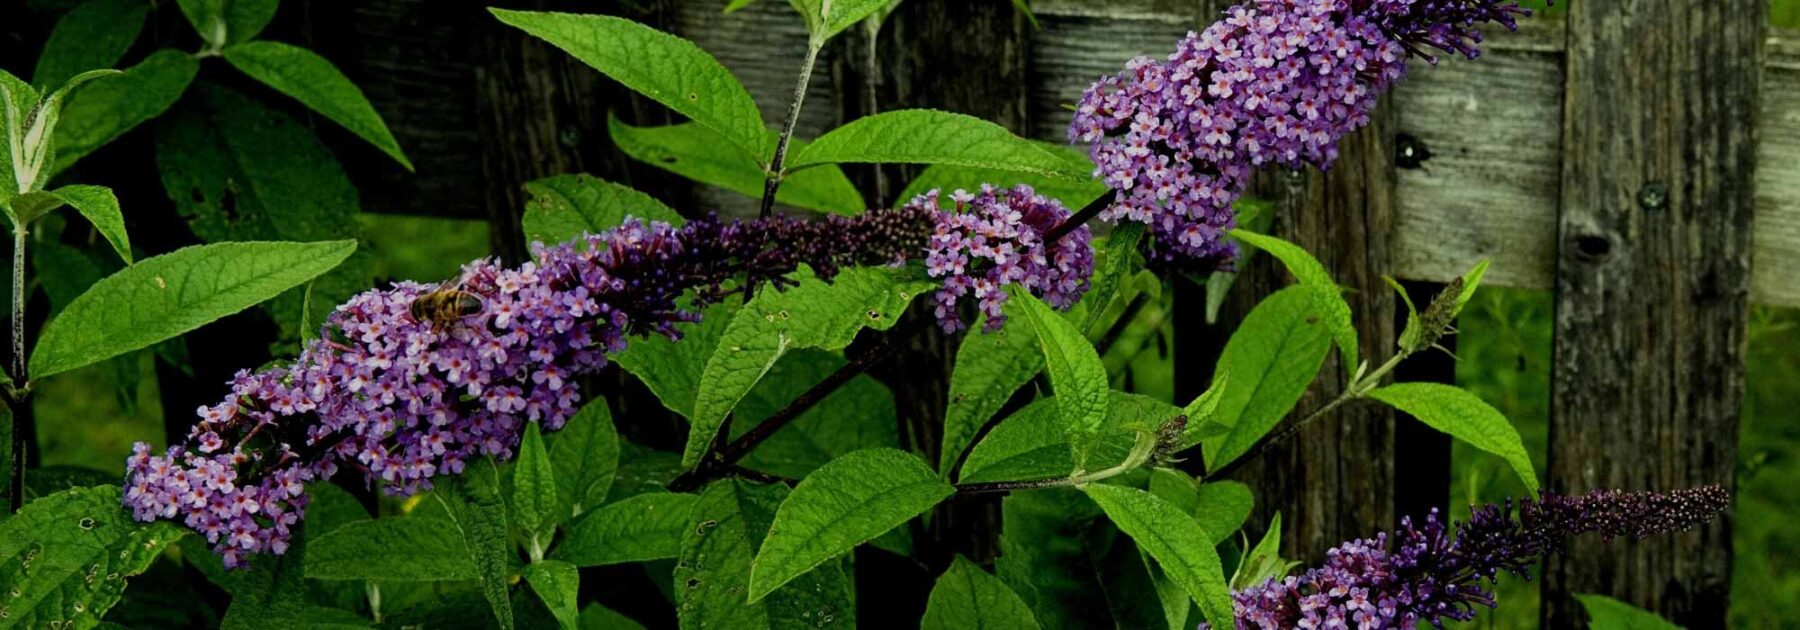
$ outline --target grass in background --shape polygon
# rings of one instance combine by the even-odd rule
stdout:
[[[1747,382],[1740,437],[1734,540],[1735,560],[1731,614],[1733,627],[1775,628],[1800,617],[1800,530],[1792,526],[1800,514],[1800,428],[1795,412],[1800,403],[1800,311],[1753,307],[1748,335]],[[1552,322],[1551,295],[1543,291],[1483,287],[1459,323],[1457,380],[1512,419],[1540,472],[1546,464]],[[1525,493],[1504,462],[1459,443],[1455,446],[1452,515],[1458,519],[1467,518],[1467,503],[1495,501]],[[1499,609],[1479,615],[1476,626],[1496,628],[1533,627],[1537,624],[1538,583],[1508,578],[1498,588]]]

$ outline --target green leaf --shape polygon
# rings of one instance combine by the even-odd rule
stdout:
[[[189,54],[171,49],[163,49],[152,53],[136,65],[109,80],[88,83],[71,92],[64,106],[61,119],[53,133],[57,149],[50,168],[51,175],[59,173],[80,159],[141,124],[162,114],[182,96],[198,71],[199,62]]]
[[[442,493],[434,493],[461,535],[469,556],[473,560],[483,593],[500,627],[504,630],[512,630],[514,616],[508,592],[509,578],[515,574],[516,555],[508,536],[508,521],[499,472],[490,458],[480,458],[467,463],[464,474],[452,477]]]
[[[1092,287],[1086,297],[1089,311],[1079,329],[1085,332],[1092,332],[1106,312],[1122,284],[1142,267],[1142,256],[1138,249],[1144,233],[1145,224],[1133,221],[1125,221],[1114,228],[1107,241],[1105,252],[1092,281]]]
[[[1455,318],[1474,295],[1490,265],[1490,260],[1484,258],[1462,276],[1463,284],[1455,309],[1451,315]]]
[[[1008,170],[939,164],[932,164],[919,173],[893,201],[896,205],[905,203],[917,196],[934,189],[947,192],[960,189],[977,192],[984,183],[1007,189],[1022,184],[1030,185],[1037,193],[1058,200],[1070,210],[1081,208],[1109,191],[1104,183],[1092,178],[1071,179],[1063,177],[1050,177]],[[1040,148],[1063,159],[1068,164],[1060,172],[1075,173],[1092,172],[1094,165],[1085,153],[1064,144],[1030,141]]]
[[[302,567],[306,564],[306,545],[292,546],[283,556],[263,555],[250,556],[248,569],[230,573],[232,601],[220,625],[222,630],[299,630],[369,628],[368,622],[346,611],[322,607],[310,602],[311,585],[304,579]],[[210,551],[201,551],[205,555],[211,557]]]
[[[632,158],[698,182],[720,187],[754,199],[764,194],[765,175],[761,162],[741,153],[717,150],[724,138],[710,129],[693,123],[653,127],[633,127],[613,117],[609,119],[609,133],[620,149]],[[775,199],[780,203],[801,208],[846,215],[859,214],[866,209],[860,193],[839,168],[833,166],[789,173],[784,179]],[[808,144],[803,138],[792,138],[789,152],[796,152]],[[772,147],[778,134],[772,130],[765,130]]]
[[[94,79],[122,75],[118,70],[105,69],[81,72],[68,79],[59,87],[34,101],[38,92],[9,74],[4,74],[4,80],[0,80],[0,90],[5,92],[5,125],[6,142],[13,156],[6,166],[11,176],[0,193],[0,201],[9,200],[12,195],[41,190],[50,176],[56,151],[54,133],[59,121],[64,103],[71,92]]]
[[[110,244],[122,259],[129,265],[134,260],[118,201],[111,189],[102,186],[82,185],[70,185],[53,191],[55,195],[85,217]]]
[[[1209,439],[1228,434],[1232,426],[1220,421],[1218,412],[1220,402],[1229,388],[1230,376],[1228,371],[1215,372],[1213,381],[1207,390],[1190,402],[1181,412],[1190,419],[1183,432],[1180,450],[1184,450]]]
[[[645,493],[606,505],[583,515],[568,528],[565,536],[547,557],[584,567],[672,558],[678,555],[682,530],[688,526],[689,513],[698,497],[689,494]]]
[[[1321,288],[1314,295],[1320,302],[1319,306],[1328,319],[1332,335],[1340,351],[1346,372],[1355,372],[1360,361],[1358,339],[1349,304],[1342,298],[1342,290],[1319,261],[1299,246],[1285,240],[1240,229],[1230,231],[1231,237],[1274,255],[1302,284]]]
[[[888,4],[889,0],[789,0],[790,4],[802,15],[809,30],[817,41],[823,42],[880,10]],[[727,8],[728,12],[742,7],[736,6]],[[829,15],[824,9],[829,5]]]
[[[1231,589],[1241,590],[1261,585],[1270,579],[1278,579],[1285,576],[1290,569],[1299,563],[1283,561],[1279,555],[1279,547],[1281,536],[1281,515],[1278,511],[1273,517],[1267,530],[1256,546],[1244,557],[1231,580]]]
[[[746,602],[753,559],[775,519],[777,509],[791,493],[783,484],[759,485],[736,479],[725,479],[709,485],[694,507],[682,536],[680,559],[672,576],[681,629],[762,629],[810,626],[852,625],[855,617],[854,591],[847,558],[831,561],[779,588],[758,603]]]
[[[970,453],[960,477],[962,483],[1040,479],[1067,476],[1074,468],[1054,396],[1035,400],[999,423]],[[1099,469],[1112,466],[1125,461],[1135,441],[1134,432],[1112,430],[1132,420],[1141,420],[1137,415],[1152,407],[1144,402],[1162,404],[1142,396],[1112,391],[1104,430],[1089,461],[1089,469]]]
[[[726,416],[785,353],[806,347],[837,351],[848,345],[863,328],[891,329],[912,299],[930,288],[931,283],[901,279],[900,270],[885,268],[847,268],[827,284],[804,271],[793,275],[798,284],[784,290],[764,290],[736,314],[706,365],[696,397],[683,465],[693,466],[716,435]]]
[[[23,133],[38,101],[38,92],[32,86],[0,68],[0,140],[5,140],[6,153],[0,161],[0,208],[20,193],[17,168],[25,163],[23,135],[19,140],[21,146],[14,146],[15,135]],[[13,216],[8,208],[9,217]]]
[[[948,570],[939,578],[929,597],[921,628],[926,629],[1034,629],[1040,627],[1028,605],[1001,580],[959,555]]]
[[[1197,520],[1212,537],[1215,544],[1222,543],[1230,538],[1232,534],[1242,527],[1254,505],[1254,496],[1247,485],[1235,481],[1219,481],[1202,484],[1198,487],[1196,504],[1193,512]]]
[[[687,40],[619,17],[489,9],[501,22],[514,26],[561,49],[631,89],[641,93],[713,131],[738,148],[747,157],[762,165],[773,153],[774,143],[750,94],[734,76],[711,55]]]
[[[1574,594],[1589,615],[1589,627],[1595,630],[1674,630],[1680,627],[1651,612],[1607,596],[1595,594]]]
[[[1035,332],[1046,361],[1046,369],[1052,389],[1055,393],[1062,427],[1067,437],[1076,469],[1086,469],[1092,448],[1100,436],[1107,413],[1109,387],[1104,365],[1094,348],[1075,326],[1038,299],[1018,291],[1011,299],[1024,301],[1023,312]]]
[[[624,352],[613,355],[612,359],[623,369],[639,379],[654,393],[667,409],[688,417],[693,416],[695,400],[705,368],[738,309],[736,296],[704,309],[701,322],[676,324],[683,337],[678,342],[659,335],[632,340]]]
[[[278,0],[178,0],[181,9],[191,25],[212,48],[220,48],[229,43],[247,42],[257,36],[272,19],[278,8]]]
[[[940,472],[948,475],[962,453],[968,449],[982,426],[1023,386],[1044,369],[1044,353],[1039,348],[1036,334],[1024,317],[1009,320],[1010,325],[992,333],[978,333],[965,335],[956,353],[949,390],[941,443]],[[1009,302],[1005,307],[1017,315],[1018,306]],[[978,322],[974,329],[979,330],[984,326]]]
[[[357,231],[358,196],[356,188],[331,153],[298,121],[230,89],[203,84],[180,110],[157,125],[157,162],[164,188],[179,213],[201,239],[214,242],[233,240],[315,240],[353,237]]]
[[[577,597],[579,575],[577,567],[568,563],[551,560],[543,560],[526,566],[524,577],[532,589],[549,609],[563,630],[570,630],[580,627],[580,618],[585,616],[579,613]]]
[[[70,627],[92,627],[120,599],[126,586],[125,578],[144,572],[165,547],[183,536],[186,531],[169,522],[138,523],[121,506],[120,490],[115,486],[74,488],[31,501],[10,517],[0,521],[0,583],[8,616],[0,624],[8,627],[37,628],[66,624]]]
[[[1367,396],[1386,403],[1417,418],[1425,424],[1479,449],[1500,456],[1509,463],[1532,497],[1538,495],[1539,485],[1530,457],[1518,432],[1501,413],[1469,391],[1446,384],[1423,382],[1394,384],[1371,391]]]
[[[536,422],[529,422],[524,432],[512,478],[511,506],[513,513],[513,523],[530,537],[545,533],[563,521],[567,513],[559,504],[559,492],[555,471]]]
[[[1083,490],[1098,504],[1111,520],[1157,562],[1161,568],[1197,602],[1209,622],[1222,624],[1233,618],[1230,590],[1226,585],[1222,567],[1212,543],[1212,537],[1190,515],[1146,492],[1132,488],[1102,484],[1091,484]]]
[[[1050,628],[1115,628],[1119,623],[1113,616],[1106,586],[1100,582],[1100,569],[1092,552],[1093,540],[1103,527],[1097,506],[1082,493],[1071,488],[1051,488],[1010,494],[1002,500],[1000,555],[996,562],[996,574],[1030,605],[1038,622]]]
[[[1069,160],[1015,135],[999,125],[969,116],[933,110],[914,109],[885,112],[858,119],[825,134],[806,147],[795,152],[787,167],[791,171],[824,164],[845,163],[898,163],[941,164],[1034,174],[1057,179],[1080,180],[1090,177],[1089,171],[1075,168]]]
[[[733,13],[746,7],[754,3],[757,0],[730,0],[729,4],[724,8],[723,12],[728,14]]]
[[[382,119],[360,89],[327,60],[308,49],[272,41],[256,41],[233,46],[224,50],[224,58],[234,67],[264,84],[298,100],[314,111],[339,124],[384,152],[410,171],[413,167]]]
[[[861,375],[850,380],[764,441],[740,463],[748,468],[788,478],[803,478],[835,458],[861,449],[900,446],[893,396],[886,387],[867,375]],[[733,439],[749,431],[844,365],[846,361],[838,355],[818,350],[809,349],[787,354],[739,404],[734,413]]]
[[[583,233],[602,234],[622,224],[627,216],[646,221],[661,221],[677,227],[686,221],[675,211],[653,197],[629,187],[582,174],[556,176],[525,183],[525,189],[531,196],[521,220],[527,241],[554,244],[570,241]]]
[[[1294,285],[1272,294],[1255,307],[1229,339],[1214,372],[1231,375],[1220,395],[1215,419],[1231,428],[1224,438],[1206,443],[1207,470],[1216,470],[1243,455],[1292,409],[1318,372],[1331,345],[1331,336],[1320,307],[1319,288],[1307,285]]]
[[[548,448],[548,454],[556,479],[554,486],[557,492],[557,520],[561,522],[603,505],[615,478],[620,456],[620,443],[607,401],[597,398],[586,403],[561,429],[544,438]]]
[[[427,517],[391,517],[343,524],[331,531],[309,539],[304,567],[306,578],[326,580],[377,580],[385,582],[424,582],[480,579],[479,572],[454,523],[443,519]]]
[[[356,246],[353,240],[311,243],[255,242],[227,243],[190,247],[139,262],[99,282],[74,301],[47,325],[31,358],[31,374],[39,378],[78,368],[171,338],[270,298],[327,271],[348,257]]]
[[[800,482],[780,508],[753,565],[749,589],[749,601],[757,602],[783,584],[919,515],[956,491],[914,456],[895,449],[870,449],[850,453],[822,467]]]
[[[578,622],[578,627],[582,630],[644,630],[643,626],[637,622],[599,604],[590,604],[581,611]]]
[[[139,35],[150,6],[141,0],[89,0],[78,5],[57,21],[38,59],[32,80],[39,89],[49,89],[86,70],[110,68],[119,61]]]

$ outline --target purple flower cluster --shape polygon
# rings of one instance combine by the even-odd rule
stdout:
[[[978,196],[959,189],[950,195],[955,205],[950,211],[941,209],[937,189],[913,199],[905,208],[928,211],[939,217],[926,250],[926,269],[933,278],[943,278],[943,285],[935,294],[937,318],[945,331],[952,332],[966,328],[957,307],[962,298],[972,295],[987,320],[983,330],[991,332],[1002,328],[1006,319],[1001,310],[1008,297],[1005,286],[1019,284],[1057,309],[1069,309],[1087,289],[1095,267],[1089,228],[1084,225],[1073,228],[1053,243],[1045,243],[1048,234],[1072,214],[1057,201],[1035,193],[1031,187],[1023,184],[1004,192],[985,184]]]
[[[1492,608],[1496,602],[1488,586],[1502,570],[1529,578],[1529,567],[1545,554],[1561,552],[1569,536],[1589,533],[1634,539],[1686,530],[1716,516],[1729,506],[1729,493],[1714,485],[1665,493],[1605,491],[1574,497],[1546,495],[1541,502],[1527,500],[1514,503],[1481,507],[1450,536],[1434,510],[1421,528],[1405,518],[1397,535],[1350,541],[1328,551],[1325,564],[1299,575],[1275,579],[1233,594],[1237,628],[1412,628],[1423,621],[1441,627],[1444,620],[1470,621],[1477,605]]]
[[[392,495],[408,495],[430,487],[433,475],[459,473],[473,457],[510,458],[527,421],[554,431],[576,412],[581,396],[574,379],[606,366],[607,354],[623,350],[627,334],[679,336],[675,324],[700,317],[676,301],[691,290],[700,306],[729,292],[726,284],[739,279],[780,284],[803,263],[828,280],[841,266],[892,263],[922,250],[936,215],[916,210],[874,211],[857,217],[810,221],[782,217],[745,222],[704,219],[679,228],[629,219],[617,229],[554,246],[534,245],[534,260],[512,269],[484,259],[466,265],[456,280],[441,286],[407,282],[357,295],[330,315],[323,332],[292,364],[236,375],[228,399],[201,410],[187,441],[159,455],[140,442],[129,459],[125,503],[139,520],[177,519],[204,535],[229,566],[239,565],[248,553],[283,552],[306,505],[305,484],[348,468]],[[410,311],[415,300],[440,289],[455,289],[479,298],[480,310],[450,322],[419,321]]]
[[[1233,204],[1248,187],[1253,168],[1270,162],[1291,167],[1309,163],[1324,169],[1336,158],[1339,139],[1366,124],[1379,96],[1404,75],[1408,53],[1424,55],[1421,45],[1475,55],[1480,37],[1474,26],[1492,21],[1513,29],[1513,16],[1530,14],[1512,2],[1496,0],[1256,0],[1228,9],[1225,18],[1198,34],[1189,34],[1165,62],[1143,57],[1132,60],[1121,74],[1101,79],[1084,93],[1068,133],[1072,142],[1090,143],[1097,176],[1118,193],[1100,218],[1148,223],[1153,237],[1146,243],[1152,262],[1218,267],[1236,253],[1220,234],[1234,226]]]

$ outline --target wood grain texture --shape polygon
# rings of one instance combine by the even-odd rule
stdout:
[[[1568,33],[1562,178],[1558,232],[1548,489],[1573,494],[1595,489],[1673,489],[1716,483],[1732,489],[1744,378],[1745,329],[1751,286],[1752,228],[1756,211],[1757,111],[1766,7],[1760,0],[1715,0],[1679,3],[1644,0],[1572,4]],[[1546,627],[1574,627],[1585,616],[1571,593],[1603,593],[1661,614],[1684,627],[1725,627],[1729,600],[1732,520],[1728,514],[1692,532],[1635,544],[1580,539],[1546,562],[1542,618]]]

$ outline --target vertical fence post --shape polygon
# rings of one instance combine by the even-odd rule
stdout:
[[[1550,489],[1566,493],[1606,488],[1669,489],[1712,483],[1733,487],[1738,423],[1744,384],[1745,325],[1748,307],[1759,84],[1767,3],[1761,0],[1615,0],[1570,4],[1550,435]],[[1579,540],[1545,566],[1543,621],[1546,627],[1571,627],[1585,617],[1570,594],[1600,592],[1658,612],[1681,625],[1725,627],[1732,560],[1730,515],[1690,533],[1647,544]]]

